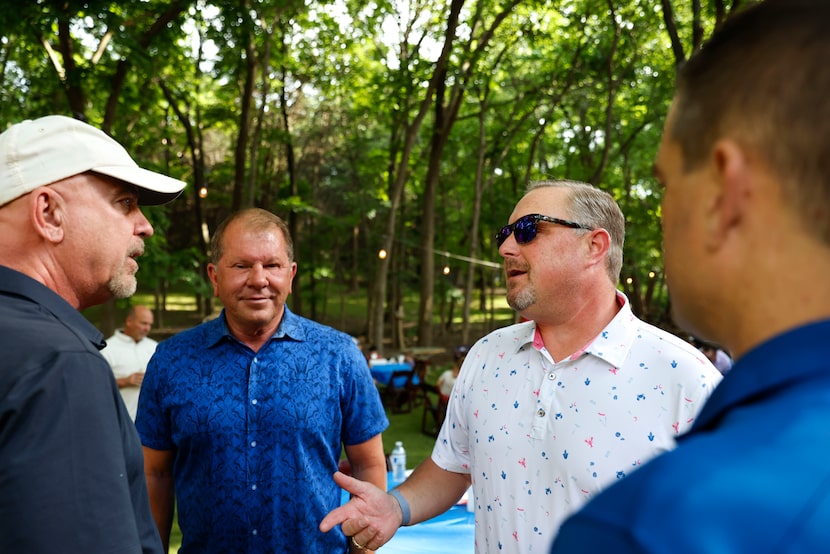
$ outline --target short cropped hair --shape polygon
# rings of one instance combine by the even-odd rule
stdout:
[[[244,220],[245,228],[257,231],[264,231],[272,227],[278,228],[282,233],[285,241],[287,254],[290,262],[294,262],[294,245],[287,224],[278,216],[266,210],[258,208],[250,208],[235,212],[227,217],[218,225],[211,238],[210,245],[210,261],[214,264],[218,263],[224,252],[224,245],[223,241],[225,232],[229,224],[237,220]]]
[[[616,201],[610,194],[587,183],[569,180],[540,180],[531,182],[528,186],[526,192],[543,187],[558,187],[568,189],[569,213],[565,215],[553,214],[542,214],[564,217],[592,228],[603,228],[609,233],[611,242],[606,261],[606,267],[609,278],[616,285],[619,280],[623,259],[623,248],[625,236],[625,221],[624,216]]]
[[[830,4],[827,0],[768,0],[735,13],[689,61],[681,67],[678,75],[670,136],[681,147],[685,171],[691,171],[704,162],[718,139],[729,136],[753,153],[776,175],[782,187],[782,198],[795,213],[799,213],[804,226],[820,234],[825,243],[830,243],[830,156],[826,150],[830,138]]]

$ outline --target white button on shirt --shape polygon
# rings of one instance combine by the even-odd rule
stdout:
[[[674,447],[676,437],[687,429],[722,376],[699,351],[684,341],[636,318],[623,294],[618,295],[624,304],[608,326],[584,350],[556,363],[545,348],[532,320],[497,330],[477,342],[467,355],[452,393],[445,421],[431,456],[437,465],[447,470],[471,474],[475,499],[477,552],[527,553],[547,551],[562,521],[602,488],[621,478],[652,457]]]

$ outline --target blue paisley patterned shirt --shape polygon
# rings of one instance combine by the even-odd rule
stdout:
[[[181,553],[257,553],[291,551],[328,554],[347,551],[347,540],[338,527],[325,535],[317,530],[321,519],[340,504],[341,492],[330,476],[336,471],[342,445],[361,444],[385,430],[389,423],[364,358],[350,336],[291,313],[287,307],[279,328],[257,354],[231,336],[227,328],[224,315],[161,342],[149,365],[142,386],[136,423],[143,444],[151,449],[175,451],[174,474],[179,526],[183,535]]]

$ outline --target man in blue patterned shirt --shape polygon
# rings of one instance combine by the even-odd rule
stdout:
[[[340,489],[332,479],[343,447],[355,474],[385,489],[387,470],[380,433],[389,425],[365,360],[349,335],[293,314],[285,305],[297,269],[291,237],[283,220],[262,209],[247,209],[229,216],[213,234],[208,275],[224,307],[221,316],[160,343],[147,369],[141,392],[136,424],[144,446],[145,464],[152,508],[163,541],[168,544],[176,498],[183,553],[260,553],[290,550],[307,553],[348,552],[348,540],[341,532],[324,534],[316,528],[326,513],[340,504]]]

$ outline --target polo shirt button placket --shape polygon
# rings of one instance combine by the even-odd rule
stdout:
[[[538,394],[536,401],[536,408],[532,425],[531,436],[536,439],[542,439],[549,432],[548,427],[549,423],[546,418],[549,408],[551,408],[553,401],[556,375],[553,371],[549,371],[546,359],[542,364],[544,372],[544,377],[540,384]]]
[[[548,381],[555,381],[556,377],[556,373],[552,371],[548,373],[546,377]],[[545,409],[540,407],[537,411],[536,415],[541,418],[545,417],[546,413]]]

